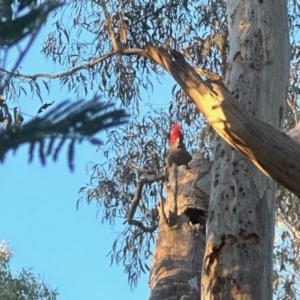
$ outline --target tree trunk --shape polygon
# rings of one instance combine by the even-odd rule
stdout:
[[[228,90],[218,76],[204,70],[198,70],[197,74],[190,65],[186,63],[183,56],[174,51],[169,52],[162,47],[157,47],[148,45],[145,51],[141,50],[142,55],[151,59],[169,72],[180,86],[195,104],[199,110],[214,129],[225,141],[245,155],[255,166],[265,174],[275,180],[300,198],[300,185],[298,185],[300,169],[300,144],[292,140],[289,136],[270,125],[253,117],[236,99]],[[283,74],[288,73],[288,63],[279,74],[277,80],[281,80],[280,90],[284,91],[283,86],[287,86],[286,79],[283,83]],[[287,50],[282,59],[288,59],[291,53]],[[198,74],[211,78],[204,81]],[[283,114],[283,110],[279,110],[278,117]],[[281,12],[285,13],[286,9]]]
[[[201,281],[202,299],[272,299],[272,260],[274,229],[276,184],[253,166],[244,156],[217,136],[215,144],[211,196],[207,226],[207,240]],[[251,115],[279,129],[283,122],[289,74],[289,46],[286,2],[281,0],[247,1],[227,0],[227,9],[229,32],[229,50],[226,80],[226,85],[233,95]]]
[[[205,243],[205,234],[206,212],[208,207],[211,175],[211,163],[207,161],[195,158],[190,164],[192,169],[185,170],[186,166],[177,167],[175,166],[169,170],[169,183],[166,187],[167,199],[163,206],[160,203],[160,220],[155,251],[152,262],[149,282],[151,290],[150,300],[176,300],[180,299],[199,300],[200,296],[200,283],[201,273]]]

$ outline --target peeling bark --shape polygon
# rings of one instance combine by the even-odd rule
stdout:
[[[169,184],[166,188],[167,198],[165,205],[159,207],[160,213],[160,221],[156,243],[156,247],[151,266],[149,283],[151,290],[150,300],[179,299],[183,299],[198,300],[200,296],[200,281],[205,242],[205,233],[206,213],[208,206],[210,188],[211,168],[211,163],[202,159],[196,158],[190,163],[191,169],[188,169],[184,166],[172,168],[169,172]]]

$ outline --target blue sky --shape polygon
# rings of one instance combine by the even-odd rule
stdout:
[[[101,224],[100,217],[96,218],[97,209],[95,205],[82,202],[78,211],[76,209],[79,188],[87,182],[89,177],[86,173],[86,164],[90,161],[99,162],[104,161],[100,153],[96,152],[96,148],[86,143],[75,148],[75,170],[72,174],[68,169],[66,157],[66,147],[62,150],[57,163],[48,160],[46,167],[42,167],[37,155],[32,164],[28,165],[28,145],[21,146],[16,154],[8,153],[4,163],[0,165],[1,175],[0,228],[0,240],[10,241],[10,246],[14,248],[14,256],[11,263],[12,271],[17,272],[24,268],[33,268],[33,272],[42,276],[52,288],[59,287],[59,300],[92,300],[101,299],[108,300],[116,299],[122,295],[122,299],[140,300],[149,298],[148,274],[142,276],[139,281],[138,287],[131,291],[122,267],[110,266],[110,258],[106,256],[117,236],[118,227],[112,229],[106,224]],[[32,74],[40,72],[58,73],[59,69],[50,62],[46,63],[40,53],[40,46],[47,32],[45,28],[40,33],[37,40],[22,64],[22,72]],[[151,99],[157,99],[151,103],[159,105],[163,104],[160,100],[171,101],[171,89],[174,83],[166,74],[166,80],[163,85],[158,85]],[[21,111],[30,115],[34,115],[42,103],[36,95],[33,100],[29,90],[28,97],[22,96],[19,100]],[[44,102],[49,102],[76,98],[59,87],[57,82],[52,82],[50,95],[42,93]],[[17,103],[8,101],[9,108],[13,108]],[[143,97],[148,102],[148,95],[144,92]],[[25,121],[31,119],[25,116]],[[15,57],[11,57],[12,64]]]
[[[76,300],[91,299],[116,299],[118,295],[122,294],[124,299],[147,299],[149,293],[146,276],[141,277],[138,288],[131,292],[127,283],[127,279],[121,267],[110,267],[110,259],[106,257],[116,236],[111,228],[96,219],[96,206],[82,203],[78,212],[75,206],[79,187],[83,185],[87,178],[84,171],[87,160],[92,158],[96,161],[99,156],[92,147],[84,145],[77,148],[75,172],[71,174],[67,167],[65,157],[62,156],[57,164],[50,162],[45,168],[41,167],[40,162],[36,159],[29,167],[27,163],[28,156],[26,146],[22,147],[15,156],[9,155],[1,167],[2,179],[2,198],[0,211],[0,239],[8,240],[14,249],[14,256],[12,262],[12,270],[17,271],[24,267],[34,268],[35,273],[45,276],[45,280],[53,287],[59,287],[60,295],[59,299],[71,299]]]

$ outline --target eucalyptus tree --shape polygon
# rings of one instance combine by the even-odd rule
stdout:
[[[50,94],[49,81],[56,79],[74,93],[102,93],[108,102],[118,99],[120,105],[128,108],[133,117],[128,126],[108,132],[108,143],[102,149],[107,164],[97,163],[91,166],[91,183],[80,190],[82,198],[90,202],[97,201],[103,220],[113,223],[120,217],[124,219],[124,231],[112,246],[111,260],[123,263],[130,283],[136,284],[139,274],[150,269],[151,299],[201,299],[271,299],[273,291],[280,299],[293,299],[298,291],[294,288],[299,281],[297,232],[299,228],[297,199],[300,195],[298,180],[300,165],[298,144],[281,130],[296,126],[299,77],[298,69],[300,53],[297,38],[299,19],[299,4],[295,1],[192,1],[171,1],[166,3],[157,1],[72,1],[54,11],[51,21],[54,27],[42,45],[42,53],[65,70],[59,74],[48,74],[44,69],[38,74],[12,73],[2,67],[3,76],[11,76],[6,93],[12,97],[28,84],[39,91],[41,83]],[[189,169],[169,167],[165,168],[168,144],[168,128],[175,122],[184,123],[188,148],[195,154]],[[141,89],[150,90],[167,72],[176,81],[172,93],[173,99],[166,110],[156,110],[151,107],[145,116],[140,116]],[[282,240],[273,249],[275,214],[279,221]],[[272,289],[272,252],[275,258],[274,280]],[[281,184],[275,206],[276,184],[274,180]],[[152,257],[151,268],[146,262]]]
[[[56,300],[59,294],[57,289],[52,289],[40,276],[36,276],[30,269],[24,269],[16,276],[12,274],[10,266],[10,262],[13,255],[13,251],[5,241],[1,241],[0,246],[0,293],[1,299],[12,300]]]

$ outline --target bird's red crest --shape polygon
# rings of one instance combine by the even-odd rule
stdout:
[[[181,125],[179,124],[175,124],[171,127],[170,134],[170,145],[174,145],[177,141],[179,139],[181,141],[183,141],[184,137],[182,132],[181,129]]]

